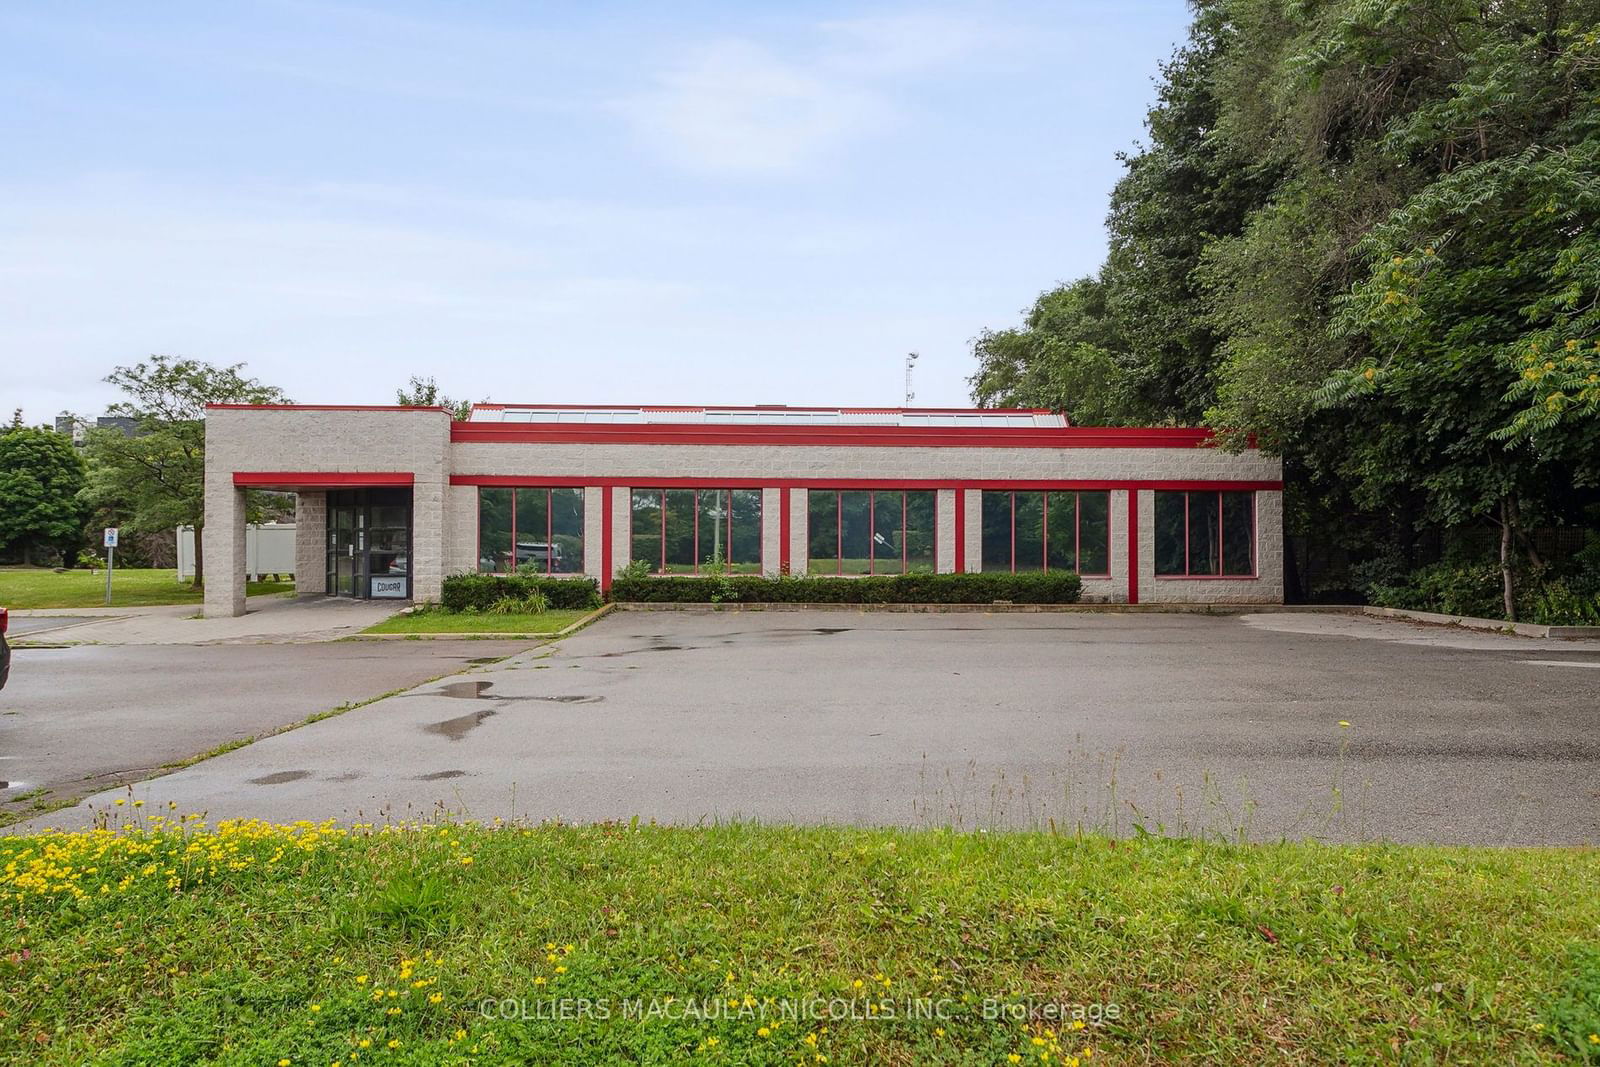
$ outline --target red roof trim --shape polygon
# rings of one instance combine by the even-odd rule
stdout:
[[[215,403],[206,405],[206,409],[272,411],[359,411],[382,412],[438,412],[449,413],[449,409],[439,406],[359,405],[269,404],[248,404]]]
[[[520,423],[454,422],[451,426],[451,440],[466,443],[600,443],[682,445],[779,445],[924,447],[1153,448],[1193,448],[1210,444],[1214,436],[1209,429],[1181,428],[1003,427],[952,427],[857,425],[795,426],[765,424],[746,425],[567,423]]]
[[[234,472],[232,476],[235,487],[290,489],[299,488],[364,488],[398,486],[413,486],[416,476],[410,472],[280,472]]]
[[[1282,480],[1225,480],[987,479],[805,478],[776,478],[757,476],[739,478],[717,477],[606,476],[569,475],[560,477],[458,474],[449,476],[451,485],[490,487],[578,487],[583,486],[657,488],[897,489],[1056,490],[1181,490],[1282,491]]]

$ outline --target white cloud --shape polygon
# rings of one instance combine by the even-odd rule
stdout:
[[[868,130],[885,119],[886,107],[876,94],[786,61],[757,43],[730,39],[699,48],[678,67],[660,76],[656,90],[624,105],[642,138],[672,161],[693,170],[755,173],[788,171],[810,161],[842,139]]]
[[[895,117],[891,81],[943,68],[966,54],[983,35],[965,20],[933,16],[905,16],[826,22],[815,28],[811,46],[794,56],[748,39],[732,38],[695,46],[656,78],[652,90],[619,105],[643,141],[670,161],[687,169],[711,173],[773,174],[797,171],[848,143],[888,126]]]

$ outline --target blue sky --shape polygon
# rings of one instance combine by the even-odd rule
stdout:
[[[237,363],[304,403],[388,403],[409,374],[434,375],[452,396],[513,402],[899,404],[905,351],[918,350],[917,404],[965,405],[971,340],[983,328],[1011,325],[1039,291],[1095,268],[1103,256],[1106,196],[1120,169],[1114,155],[1139,139],[1158,64],[1182,37],[1189,15],[1178,0],[896,5],[769,3],[94,3],[51,1],[0,5],[0,408],[42,422],[63,409],[94,415],[114,396],[102,376],[153,351]]]

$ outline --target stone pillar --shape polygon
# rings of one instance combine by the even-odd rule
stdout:
[[[941,489],[936,491],[936,571],[940,573],[953,573],[955,569],[956,541],[955,534],[955,498],[956,494],[954,489]]]
[[[445,544],[445,499],[448,486],[442,470],[436,475],[426,478],[418,474],[413,490],[412,541],[410,548],[412,575],[412,598],[414,602],[438,601],[442,593],[442,583],[447,559]]]
[[[612,488],[612,548],[611,573],[604,576],[606,586],[617,570],[629,565],[631,556],[631,519],[632,493],[629,487],[616,486]]]
[[[790,498],[790,574],[803,576],[809,572],[809,491],[802,488],[791,489]]]
[[[205,482],[205,524],[202,537],[204,593],[203,614],[207,617],[243,616],[246,608],[245,550],[246,522],[244,490],[235,489],[230,475],[208,475]]]
[[[446,541],[447,561],[445,568],[445,576],[473,572],[478,569],[478,487],[474,485],[452,485],[447,487]]]
[[[983,569],[982,550],[982,538],[983,494],[981,490],[969,489],[965,493],[966,512],[964,533],[966,542],[964,556],[965,568],[967,572],[978,572]]]
[[[584,575],[596,579],[604,579],[604,488],[599,486],[584,487]]]
[[[296,493],[295,512],[295,582],[297,596],[321,595],[326,593],[327,546],[326,542],[327,504],[326,491],[300,491]]]
[[[762,496],[762,573],[770,578],[780,573],[782,558],[782,490],[778,488],[763,488]]]

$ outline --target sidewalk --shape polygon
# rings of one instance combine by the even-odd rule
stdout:
[[[389,616],[402,605],[318,597],[301,599],[273,595],[249,598],[246,615],[231,618],[199,619],[200,604],[188,604],[127,608],[83,608],[37,609],[13,612],[13,616],[34,621],[59,618],[60,626],[31,625],[27,632],[18,634],[13,644],[20,648],[41,645],[82,644],[130,645],[288,643],[327,641],[357,633]]]

